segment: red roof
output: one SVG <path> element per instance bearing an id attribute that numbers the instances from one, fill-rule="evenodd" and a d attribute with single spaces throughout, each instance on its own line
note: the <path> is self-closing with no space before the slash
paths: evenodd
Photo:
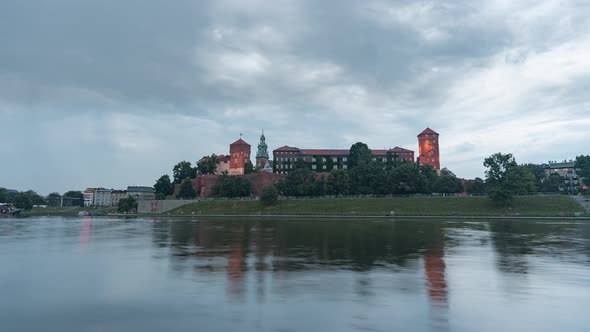
<path id="1" fill-rule="evenodd" d="M 274 150 L 275 151 L 299 151 L 299 149 L 295 147 L 284 146 Z"/>
<path id="2" fill-rule="evenodd" d="M 240 138 L 240 139 L 231 144 L 230 145 L 230 146 L 237 145 L 245 145 L 250 146 L 250 144 L 249 144 Z"/>
<path id="3" fill-rule="evenodd" d="M 346 156 L 350 154 L 350 149 L 299 149 L 294 147 L 284 146 L 280 148 L 273 151 L 299 151 L 302 156 L 312 156 L 316 155 L 331 156 Z M 395 148 L 387 150 L 372 150 L 372 155 L 377 156 L 385 156 L 388 152 L 399 153 L 413 153 L 413 150 L 404 149 L 399 147 L 395 147 Z"/>
<path id="4" fill-rule="evenodd" d="M 392 149 L 390 150 L 393 152 L 411 152 L 413 153 L 414 151 L 407 149 L 396 146 Z"/>
<path id="5" fill-rule="evenodd" d="M 375 156 L 386 156 L 389 152 L 396 153 L 413 153 L 413 151 L 411 150 L 406 149 L 402 148 L 396 146 L 395 148 L 387 150 L 372 150 L 372 154 Z"/>
<path id="6" fill-rule="evenodd" d="M 428 127 L 417 136 L 419 136 L 427 134 L 432 134 L 439 135 L 438 133 Z"/>
<path id="7" fill-rule="evenodd" d="M 347 155 L 349 154 L 349 150 L 343 149 L 303 149 L 301 150 L 300 150 L 302 155 Z"/>

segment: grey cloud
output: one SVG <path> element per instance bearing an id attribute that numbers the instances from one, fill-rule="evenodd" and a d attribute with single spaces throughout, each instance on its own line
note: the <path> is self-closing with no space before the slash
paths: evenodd
<path id="1" fill-rule="evenodd" d="M 215 0 L 142 1 L 8 0 L 0 3 L 0 115 L 11 118 L 16 127 L 0 132 L 0 139 L 16 141 L 10 148 L 13 152 L 27 151 L 22 163 L 33 165 L 46 164 L 60 176 L 34 178 L 42 190 L 50 190 L 66 182 L 68 172 L 59 169 L 60 160 L 82 168 L 84 158 L 102 166 L 90 166 L 90 175 L 67 180 L 80 186 L 125 181 L 125 173 L 136 182 L 149 183 L 178 159 L 195 160 L 203 154 L 224 153 L 227 145 L 242 131 L 253 145 L 261 129 L 265 129 L 271 148 L 286 144 L 313 147 L 346 148 L 359 139 L 376 148 L 398 145 L 416 150 L 416 134 L 428 125 L 440 132 L 445 165 L 461 176 L 482 176 L 481 163 L 471 161 L 483 158 L 485 153 L 511 149 L 509 139 L 538 140 L 540 132 L 520 136 L 503 130 L 539 127 L 551 130 L 570 128 L 575 131 L 569 139 L 582 137 L 587 124 L 588 50 L 585 46 L 590 38 L 589 7 L 578 1 L 545 2 L 455 1 L 446 3 L 431 1 L 340 0 L 312 1 Z M 25 168 L 13 160 L 0 159 L 13 178 L 0 178 L 0 183 L 30 183 Z M 110 136 L 107 140 L 87 138 L 84 151 L 59 145 L 67 137 L 77 137 L 85 133 Z M 526 159 L 540 158 L 546 151 L 538 146 L 517 151 Z M 550 147 L 577 154 L 566 140 L 555 138 Z M 111 160 L 122 175 L 113 175 L 102 161 Z M 148 162 L 150 166 L 134 172 L 133 163 Z M 155 153 L 162 157 L 156 162 L 149 162 Z M 485 135 L 495 135 L 492 140 L 478 140 Z M 577 117 L 579 126 L 572 125 L 570 117 Z M 117 136 L 129 144 L 115 144 Z M 477 137 L 477 148 L 468 145 Z"/>

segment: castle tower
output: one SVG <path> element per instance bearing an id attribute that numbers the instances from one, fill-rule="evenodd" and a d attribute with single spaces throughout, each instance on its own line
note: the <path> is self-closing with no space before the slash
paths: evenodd
<path id="1" fill-rule="evenodd" d="M 265 141 L 265 139 L 264 132 L 262 132 L 258 146 L 258 148 L 256 156 L 256 170 L 260 170 L 265 168 L 267 164 L 269 158 L 267 149 L 267 145 Z"/>
<path id="2" fill-rule="evenodd" d="M 423 165 L 428 165 L 432 166 L 436 171 L 440 170 L 439 142 L 439 134 L 429 128 L 427 128 L 418 135 L 419 149 L 418 164 Z"/>
<path id="3" fill-rule="evenodd" d="M 230 162 L 229 175 L 245 175 L 245 165 L 250 159 L 251 146 L 240 138 L 240 139 L 230 145 Z"/>

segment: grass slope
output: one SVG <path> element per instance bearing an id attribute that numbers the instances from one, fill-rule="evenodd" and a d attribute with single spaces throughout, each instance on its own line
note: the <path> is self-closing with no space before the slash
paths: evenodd
<path id="1" fill-rule="evenodd" d="M 402 216 L 421 215 L 466 216 L 570 216 L 583 211 L 579 205 L 568 197 L 560 196 L 528 196 L 524 197 L 516 197 L 512 208 L 498 208 L 486 197 L 426 197 L 392 198 L 344 199 L 316 199 L 294 200 L 281 200 L 275 205 L 266 208 L 258 201 L 238 201 L 234 200 L 220 201 L 206 201 L 189 204 L 178 208 L 169 213 L 174 214 L 235 215 L 326 215 L 371 216 L 388 215 L 390 211 L 395 211 L 396 215 Z"/>

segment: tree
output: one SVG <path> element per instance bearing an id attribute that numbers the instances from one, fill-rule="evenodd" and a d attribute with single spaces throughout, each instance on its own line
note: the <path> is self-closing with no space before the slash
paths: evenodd
<path id="1" fill-rule="evenodd" d="M 64 197 L 76 198 L 83 199 L 84 197 L 83 193 L 80 191 L 69 191 L 63 194 Z"/>
<path id="2" fill-rule="evenodd" d="M 245 165 L 245 174 L 249 174 L 257 172 L 256 171 L 254 166 L 250 160 L 248 160 Z"/>
<path id="3" fill-rule="evenodd" d="M 0 186 L 0 203 L 8 203 L 8 192 L 5 188 L 1 188 Z"/>
<path id="4" fill-rule="evenodd" d="M 367 144 L 361 142 L 357 142 L 351 146 L 348 160 L 348 164 L 349 170 L 364 162 L 368 164 L 373 158 L 372 151 L 368 148 Z"/>
<path id="5" fill-rule="evenodd" d="M 510 205 L 515 194 L 524 194 L 535 190 L 535 177 L 525 166 L 518 166 L 512 154 L 507 154 L 497 153 L 484 160 L 484 166 L 488 168 L 486 172 L 486 185 L 489 197 L 498 205 Z"/>
<path id="6" fill-rule="evenodd" d="M 297 168 L 290 172 L 285 179 L 281 181 L 277 184 L 277 188 L 283 195 L 288 196 L 311 196 L 314 191 L 314 187 L 316 179 L 316 174 L 307 168 Z"/>
<path id="7" fill-rule="evenodd" d="M 540 191 L 543 192 L 559 192 L 560 188 L 563 184 L 563 179 L 559 174 L 555 173 L 553 173 L 543 181 L 541 187 Z"/>
<path id="8" fill-rule="evenodd" d="M 348 173 L 344 170 L 334 169 L 336 170 L 332 170 L 326 180 L 326 190 L 327 194 L 332 195 L 348 195 L 350 190 L 350 179 Z"/>
<path id="9" fill-rule="evenodd" d="M 261 201 L 263 205 L 268 206 L 275 204 L 278 200 L 279 196 L 279 192 L 275 186 L 274 185 L 270 185 L 270 186 L 265 187 L 262 191 L 260 198 Z"/>
<path id="10" fill-rule="evenodd" d="M 47 205 L 51 207 L 59 207 L 61 204 L 61 196 L 59 193 L 55 192 L 51 193 L 47 196 Z"/>
<path id="11" fill-rule="evenodd" d="M 197 163 L 197 169 L 199 174 L 207 175 L 211 175 L 216 173 L 217 167 L 220 162 L 219 157 L 214 154 L 210 155 L 212 156 L 206 156 L 200 159 Z"/>
<path id="12" fill-rule="evenodd" d="M 370 182 L 369 175 L 370 170 L 369 163 L 362 161 L 354 167 L 348 170 L 350 181 L 350 192 L 353 194 L 367 195 L 372 193 Z"/>
<path id="13" fill-rule="evenodd" d="M 430 193 L 433 191 L 433 187 L 438 177 L 437 171 L 430 165 L 425 164 L 423 165 L 419 165 L 418 169 L 419 169 L 420 173 L 424 176 L 426 180 L 425 187 L 425 193 Z"/>
<path id="14" fill-rule="evenodd" d="M 463 182 L 455 176 L 456 175 L 444 167 L 441 171 L 441 174 L 435 181 L 432 188 L 433 191 L 439 193 L 457 193 L 463 191 Z"/>
<path id="15" fill-rule="evenodd" d="M 517 165 L 509 167 L 506 173 L 505 178 L 503 185 L 508 190 L 513 194 L 517 194 L 521 195 L 537 191 L 536 190 L 536 178 L 526 167 Z"/>
<path id="16" fill-rule="evenodd" d="M 241 176 L 235 176 L 223 175 L 219 178 L 219 182 L 214 186 L 212 190 L 214 196 L 219 197 L 226 197 L 231 198 L 242 197 L 246 197 L 250 196 L 251 192 L 251 186 L 249 181 L 245 178 Z"/>
<path id="17" fill-rule="evenodd" d="M 424 192 L 426 185 L 426 178 L 413 163 L 406 163 L 393 169 L 389 178 L 389 184 L 393 192 L 397 194 L 411 194 Z"/>
<path id="18" fill-rule="evenodd" d="M 197 196 L 196 192 L 193 187 L 190 179 L 186 178 L 182 182 L 180 186 L 179 191 L 177 195 L 176 194 L 177 198 L 187 199 L 191 199 L 196 197 Z"/>
<path id="19" fill-rule="evenodd" d="M 118 204 L 118 211 L 122 213 L 127 213 L 133 211 L 137 211 L 138 205 L 137 201 L 133 198 L 133 197 L 129 196 L 128 197 L 120 199 L 119 203 Z"/>
<path id="20" fill-rule="evenodd" d="M 326 193 L 326 186 L 324 178 L 316 176 L 313 180 L 311 184 L 311 190 L 310 195 L 313 196 L 324 196 Z"/>
<path id="21" fill-rule="evenodd" d="M 177 184 L 181 183 L 184 179 L 191 179 L 195 178 L 197 170 L 198 169 L 192 167 L 190 162 L 186 161 L 182 161 L 175 165 L 173 169 L 173 173 L 174 183 Z"/>
<path id="22" fill-rule="evenodd" d="M 577 174 L 581 177 L 585 178 L 586 179 L 590 179 L 590 155 L 581 155 L 576 157 L 575 163 L 575 167 L 577 170 Z"/>
<path id="23" fill-rule="evenodd" d="M 465 191 L 470 194 L 483 194 L 485 191 L 485 184 L 484 180 L 478 177 L 477 177 L 473 180 L 466 180 L 464 183 Z"/>
<path id="24" fill-rule="evenodd" d="M 542 187 L 542 184 L 546 178 L 546 175 L 545 170 L 542 165 L 527 163 L 529 164 L 523 164 L 522 166 L 526 169 L 532 174 L 533 174 L 536 180 L 535 181 L 536 191 L 540 191 Z"/>
<path id="25" fill-rule="evenodd" d="M 156 182 L 154 186 L 154 187 L 156 194 L 161 194 L 165 196 L 172 195 L 174 192 L 174 186 L 171 182 L 170 176 L 166 175 L 162 175 Z"/>
<path id="26" fill-rule="evenodd" d="M 27 210 L 31 210 L 33 206 L 34 205 L 32 200 L 31 199 L 31 195 L 25 192 L 20 192 L 22 193 L 18 193 L 15 195 L 14 204 L 17 208 Z"/>
<path id="27" fill-rule="evenodd" d="M 486 182 L 488 185 L 495 186 L 500 185 L 504 181 L 505 175 L 509 167 L 516 166 L 516 162 L 512 154 L 496 153 L 489 157 L 484 160 L 484 167 L 488 168 L 485 173 L 486 175 Z"/>
<path id="28" fill-rule="evenodd" d="M 25 192 L 30 198 L 33 205 L 46 205 L 47 203 L 44 198 L 35 192 L 35 191 L 30 190 Z"/>
<path id="29" fill-rule="evenodd" d="M 63 197 L 66 198 L 70 198 L 77 199 L 79 203 L 80 206 L 84 206 L 84 196 L 82 192 L 80 191 L 69 191 L 65 193 L 64 193 Z"/>

